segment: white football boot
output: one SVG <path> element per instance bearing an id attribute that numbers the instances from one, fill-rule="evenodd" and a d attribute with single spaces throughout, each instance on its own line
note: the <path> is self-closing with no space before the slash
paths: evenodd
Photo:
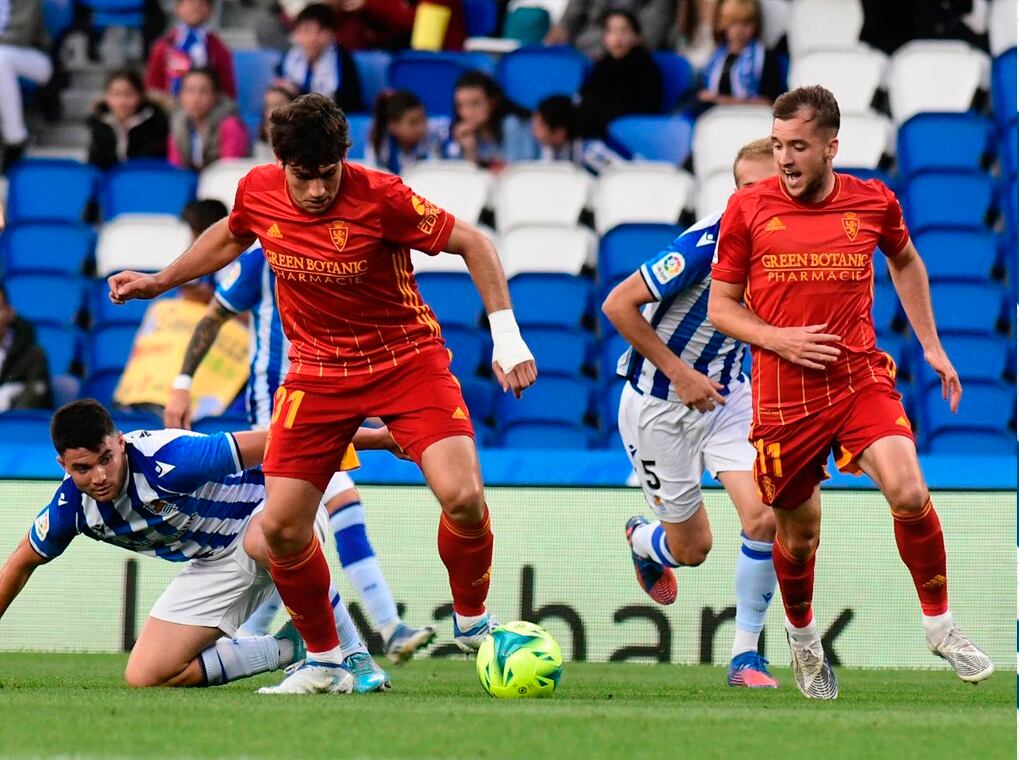
<path id="1" fill-rule="evenodd" d="M 259 688 L 257 694 L 275 694 L 352 693 L 355 684 L 353 675 L 341 665 L 306 660 L 298 666 L 288 671 L 286 678 L 276 686 Z"/>
<path id="2" fill-rule="evenodd" d="M 954 623 L 946 631 L 926 637 L 932 653 L 948 662 L 961 680 L 968 683 L 975 684 L 990 677 L 994 671 L 994 666 L 989 657 L 972 643 Z"/>
<path id="3" fill-rule="evenodd" d="M 838 695 L 838 683 L 825 654 L 819 636 L 807 642 L 798 642 L 787 633 L 791 653 L 792 667 L 796 684 L 801 693 L 809 699 L 834 700 Z"/>

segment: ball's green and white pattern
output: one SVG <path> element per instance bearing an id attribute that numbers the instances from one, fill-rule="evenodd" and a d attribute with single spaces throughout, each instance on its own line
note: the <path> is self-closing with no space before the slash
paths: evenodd
<path id="1" fill-rule="evenodd" d="M 563 661 L 559 643 L 543 628 L 527 621 L 516 621 L 495 628 L 482 643 L 477 655 L 476 666 L 482 686 L 493 696 L 501 698 L 523 698 L 551 696 L 563 673 Z"/>

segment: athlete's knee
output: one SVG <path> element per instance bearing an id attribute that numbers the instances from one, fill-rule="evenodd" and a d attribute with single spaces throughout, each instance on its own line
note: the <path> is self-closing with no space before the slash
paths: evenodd
<path id="1" fill-rule="evenodd" d="M 885 488 L 885 496 L 893 512 L 899 514 L 907 514 L 918 513 L 924 509 L 929 498 L 929 491 L 921 480 L 914 478 L 909 478 Z"/>
<path id="2" fill-rule="evenodd" d="M 171 684 L 172 678 L 165 677 L 153 669 L 140 664 L 130 659 L 124 671 L 124 679 L 127 686 L 133 688 L 153 688 Z"/>
<path id="3" fill-rule="evenodd" d="M 479 482 L 468 482 L 466 483 L 458 483 L 447 487 L 436 493 L 444 514 L 451 520 L 458 523 L 471 524 L 479 522 L 484 518 L 485 503 L 483 489 Z"/>
<path id="4" fill-rule="evenodd" d="M 776 533 L 776 524 L 773 512 L 770 508 L 764 507 L 757 512 L 745 515 L 742 520 L 742 529 L 747 538 L 757 541 L 773 541 Z"/>
<path id="5" fill-rule="evenodd" d="M 295 520 L 291 517 L 263 514 L 261 526 L 266 543 L 271 554 L 277 557 L 284 557 L 298 553 L 305 548 L 313 537 L 313 529 L 311 524 L 306 525 Z"/>
<path id="6" fill-rule="evenodd" d="M 707 558 L 712 548 L 712 538 L 709 534 L 680 542 L 670 541 L 669 548 L 675 560 L 683 566 L 694 567 L 701 565 Z M 680 544 L 674 547 L 673 543 Z"/>
<path id="7" fill-rule="evenodd" d="M 795 526 L 792 530 L 787 526 L 780 526 L 776 539 L 786 554 L 796 561 L 806 561 L 816 550 L 819 544 L 820 533 L 818 527 L 803 525 L 805 526 Z"/>

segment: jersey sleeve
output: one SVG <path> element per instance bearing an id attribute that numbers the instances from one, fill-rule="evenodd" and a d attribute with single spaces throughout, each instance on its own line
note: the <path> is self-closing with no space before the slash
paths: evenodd
<path id="1" fill-rule="evenodd" d="M 148 431 L 144 437 L 132 437 L 131 442 L 137 450 L 147 457 L 155 483 L 164 490 L 184 494 L 191 493 L 210 481 L 240 472 L 244 469 L 236 441 L 231 433 L 204 435 L 180 430 Z"/>
<path id="2" fill-rule="evenodd" d="M 397 179 L 386 189 L 382 205 L 382 218 L 383 234 L 386 239 L 398 245 L 416 249 L 433 255 L 443 251 L 447 244 L 455 222 L 453 215 L 415 193 L 401 181 Z"/>
<path id="3" fill-rule="evenodd" d="M 690 230 L 677 237 L 669 246 L 641 265 L 639 271 L 651 295 L 658 301 L 672 298 L 701 280 L 710 273 L 716 241 L 712 228 L 700 228 Z"/>
<path id="4" fill-rule="evenodd" d="M 238 183 L 233 207 L 228 218 L 228 226 L 229 230 L 235 237 L 242 238 L 250 238 L 255 234 L 252 230 L 252 223 L 244 202 L 245 196 L 245 190 L 248 177 L 244 176 Z"/>
<path id="5" fill-rule="evenodd" d="M 901 252 L 909 238 L 909 232 L 906 226 L 901 206 L 895 194 L 887 186 L 882 185 L 888 205 L 882 221 L 879 240 L 879 247 L 886 256 L 893 256 Z"/>
<path id="6" fill-rule="evenodd" d="M 738 199 L 739 193 L 735 193 L 730 198 L 722 218 L 716 255 L 712 268 L 712 278 L 718 280 L 735 284 L 746 283 L 752 248 L 752 243 L 750 231 Z"/>
<path id="7" fill-rule="evenodd" d="M 69 477 L 58 489 L 50 503 L 38 514 L 29 531 L 28 538 L 33 549 L 43 558 L 52 559 L 63 553 L 78 533 L 75 516 L 80 496 Z"/>
<path id="8" fill-rule="evenodd" d="M 216 286 L 215 297 L 222 306 L 233 313 L 239 314 L 254 308 L 261 298 L 262 278 L 264 263 L 264 255 L 261 247 L 257 247 L 242 254 L 227 271 L 222 281 Z"/>

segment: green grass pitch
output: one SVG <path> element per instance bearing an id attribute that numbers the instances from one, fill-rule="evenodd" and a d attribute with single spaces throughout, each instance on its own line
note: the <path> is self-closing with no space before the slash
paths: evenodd
<path id="1" fill-rule="evenodd" d="M 1016 758 L 1015 674 L 1003 672 L 975 688 L 961 683 L 948 671 L 839 670 L 842 694 L 835 703 L 807 702 L 795 689 L 788 669 L 775 670 L 783 685 L 778 691 L 758 692 L 725 688 L 723 668 L 656 665 L 567 663 L 561 686 L 552 700 L 500 701 L 483 694 L 471 662 L 420 659 L 394 671 L 395 690 L 386 694 L 338 696 L 272 697 L 255 695 L 252 688 L 279 680 L 268 675 L 216 689 L 131 691 L 122 685 L 123 656 L 105 655 L 10 653 L 0 655 L 0 756 L 94 758 L 479 758 L 759 758 Z"/>

